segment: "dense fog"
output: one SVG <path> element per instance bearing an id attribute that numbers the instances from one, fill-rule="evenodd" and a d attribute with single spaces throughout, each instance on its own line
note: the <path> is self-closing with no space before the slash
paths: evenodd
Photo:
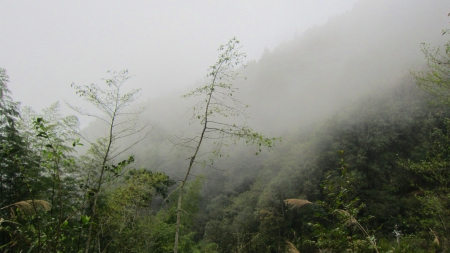
<path id="1" fill-rule="evenodd" d="M 403 3 L 399 1 L 360 1 L 354 7 L 352 11 L 330 18 L 326 24 L 308 29 L 304 34 L 283 43 L 272 51 L 266 50 L 259 60 L 248 62 L 245 68 L 239 71 L 239 76 L 247 78 L 236 83 L 239 89 L 238 98 L 245 103 L 251 105 L 249 109 L 250 117 L 248 123 L 256 130 L 271 136 L 285 136 L 291 133 L 310 129 L 311 125 L 325 119 L 350 104 L 358 102 L 361 98 L 381 94 L 402 82 L 403 78 L 411 78 L 410 72 L 423 68 L 426 62 L 420 49 L 423 42 L 435 45 L 443 45 L 446 39 L 441 33 L 449 21 L 446 14 L 449 4 L 445 1 Z M 144 120 L 155 126 L 153 136 L 136 150 L 161 145 L 166 138 L 175 139 L 188 129 L 201 130 L 198 126 L 189 125 L 192 107 L 196 102 L 180 96 L 196 88 L 194 86 L 147 101 Z M 197 86 L 205 85 L 208 80 L 197 81 Z M 247 45 L 243 44 L 241 51 L 245 52 Z"/>
<path id="2" fill-rule="evenodd" d="M 13 252 L 36 247 L 39 253 L 62 249 L 71 252 L 144 252 L 283 252 L 448 252 L 450 245 L 447 229 L 450 225 L 449 157 L 450 137 L 450 91 L 450 45 L 449 41 L 450 1 L 360 0 L 345 2 L 334 12 L 329 9 L 340 4 L 320 2 L 327 13 L 337 13 L 323 22 L 287 36 L 285 30 L 279 32 L 279 41 L 253 38 L 261 31 L 252 34 L 252 25 L 245 24 L 239 29 L 239 21 L 251 16 L 252 22 L 263 22 L 268 34 L 275 26 L 304 27 L 293 24 L 296 14 L 311 15 L 304 11 L 286 10 L 293 5 L 269 3 L 240 6 L 208 3 L 182 4 L 173 11 L 188 23 L 178 37 L 169 31 L 162 37 L 167 44 L 154 59 L 138 58 L 148 54 L 135 52 L 122 63 L 130 72 L 115 69 L 99 81 L 85 79 L 94 77 L 87 68 L 97 69 L 119 66 L 115 60 L 103 67 L 102 60 L 83 63 L 86 77 L 73 79 L 73 96 L 80 99 L 65 99 L 67 106 L 79 112 L 80 125 L 76 117 L 59 115 L 57 103 L 41 113 L 13 102 L 17 86 L 7 89 L 6 84 L 18 85 L 13 63 L 0 70 L 0 113 L 0 132 L 2 162 L 1 200 L 6 204 L 0 210 L 11 219 L 3 232 L 0 221 L 0 242 Z M 212 10 L 238 31 L 230 37 L 228 28 L 206 40 L 188 32 L 216 16 L 203 14 Z M 130 23 L 110 22 L 125 29 L 124 36 L 116 39 L 128 48 L 147 43 L 152 47 L 148 36 L 139 41 L 136 20 Z M 46 101 L 54 97 L 50 86 L 33 97 Z M 95 44 L 88 52 L 99 52 L 110 58 L 101 44 Z M 114 14 L 128 16 L 140 7 L 132 3 L 126 11 Z M 283 23 L 271 22 L 270 15 L 280 17 L 284 10 L 287 16 Z M 149 80 L 159 83 L 142 86 L 151 72 L 157 72 L 159 76 Z M 268 19 L 250 14 L 252 8 L 264 12 Z M 209 18 L 200 17 L 194 22 L 191 16 L 198 11 Z M 191 45 L 191 52 L 180 52 L 183 43 Z M 194 57 L 198 45 L 199 39 L 204 51 Z M 210 42 L 223 39 L 212 51 Z M 178 31 L 174 22 L 166 28 Z M 225 16 L 234 14 L 237 21 Z M 163 21 L 169 17 L 158 13 Z"/>

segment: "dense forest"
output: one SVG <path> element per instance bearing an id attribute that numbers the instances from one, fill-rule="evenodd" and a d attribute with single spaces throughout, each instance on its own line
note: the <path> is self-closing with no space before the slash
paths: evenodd
<path id="1" fill-rule="evenodd" d="M 61 115 L 58 101 L 41 112 L 19 105 L 8 89 L 9 78 L 6 69 L 0 69 L 0 248 L 2 252 L 312 252 L 450 252 L 450 75 L 449 4 L 445 1 L 378 1 L 360 0 L 350 12 L 332 18 L 324 25 L 312 28 L 272 51 L 266 50 L 258 61 L 245 61 L 245 48 L 235 37 L 220 47 L 217 61 L 207 70 L 206 77 L 184 91 L 177 91 L 146 102 L 135 101 L 141 94 L 140 89 L 132 89 L 133 77 L 127 71 L 109 72 L 100 84 L 72 84 L 74 95 L 83 98 L 86 104 L 68 105 L 77 114 L 95 118 L 88 127 L 81 129 L 77 116 Z"/>

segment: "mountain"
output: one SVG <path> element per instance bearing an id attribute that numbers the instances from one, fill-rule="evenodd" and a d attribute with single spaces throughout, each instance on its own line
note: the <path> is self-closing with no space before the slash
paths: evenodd
<path id="1" fill-rule="evenodd" d="M 448 26 L 447 14 L 450 9 L 450 4 L 446 1 L 372 1 L 364 0 L 357 3 L 352 10 L 342 15 L 330 18 L 325 25 L 311 28 L 302 35 L 291 41 L 284 43 L 269 53 L 265 53 L 258 62 L 249 64 L 247 77 L 250 81 L 247 101 L 253 105 L 253 115 L 265 131 L 275 129 L 279 134 L 288 129 L 299 129 L 305 124 L 330 115 L 345 104 L 356 101 L 362 96 L 369 93 L 375 93 L 393 85 L 412 70 L 419 68 L 425 63 L 420 47 L 421 43 L 430 43 L 434 45 L 442 45 L 446 38 L 440 35 L 442 30 Z"/>
<path id="2" fill-rule="evenodd" d="M 426 62 L 420 48 L 422 43 L 429 43 L 433 45 L 443 45 L 446 38 L 440 32 L 449 25 L 447 14 L 450 9 L 450 2 L 441 0 L 425 1 L 378 1 L 362 0 L 356 4 L 352 10 L 340 15 L 331 17 L 325 25 L 313 27 L 291 41 L 284 42 L 271 52 L 266 50 L 259 60 L 248 62 L 247 67 L 241 71 L 240 76 L 245 77 L 247 81 L 239 83 L 239 91 L 237 97 L 251 106 L 249 124 L 257 130 L 272 136 L 286 136 L 309 129 L 317 122 L 331 116 L 338 111 L 368 95 L 374 95 L 385 92 L 399 83 L 414 70 L 421 69 Z M 139 160 L 157 170 L 163 161 L 173 160 L 172 146 L 166 139 L 176 141 L 176 137 L 197 131 L 196 125 L 189 125 L 191 114 L 190 109 L 196 102 L 180 98 L 182 94 L 194 89 L 195 85 L 189 88 L 150 100 L 146 104 L 147 109 L 143 118 L 155 127 L 152 136 L 129 153 L 135 153 Z M 197 87 L 203 84 L 205 80 L 197 81 Z M 142 152 L 146 158 L 140 158 Z"/>
<path id="3" fill-rule="evenodd" d="M 102 109 L 108 119 L 95 121 L 82 131 L 82 140 L 72 131 L 78 123 L 75 117 L 61 117 L 56 103 L 41 115 L 28 108 L 10 119 L 20 150 L 0 145 L 7 162 L 0 161 L 10 173 L 1 177 L 2 192 L 23 192 L 22 197 L 10 198 L 1 206 L 0 247 L 14 251 L 61 252 L 172 252 L 245 252 L 450 252 L 450 246 L 450 96 L 450 42 L 449 38 L 450 2 L 439 0 L 361 0 L 349 12 L 330 18 L 326 24 L 314 27 L 271 51 L 266 49 L 260 58 L 235 69 L 235 38 L 222 48 L 230 54 L 221 54 L 207 76 L 190 87 L 129 107 L 139 90 L 123 95 L 123 84 L 130 77 L 127 71 L 116 73 L 106 83 L 111 89 L 104 90 L 94 85 L 75 88 L 80 96 Z M 4 69 L 0 81 L 4 87 L 9 80 Z M 86 156 L 72 156 L 75 151 L 84 152 L 91 146 Z M 151 126 L 147 131 L 131 133 L 147 124 Z M 234 82 L 232 92 L 226 89 L 231 78 Z M 142 112 L 140 120 L 135 122 L 136 112 Z M 216 81 L 213 86 L 208 84 L 208 76 Z M 249 110 L 249 119 L 240 112 Z M 194 96 L 182 96 L 194 90 Z M 203 129 L 201 120 L 209 124 Z"/>

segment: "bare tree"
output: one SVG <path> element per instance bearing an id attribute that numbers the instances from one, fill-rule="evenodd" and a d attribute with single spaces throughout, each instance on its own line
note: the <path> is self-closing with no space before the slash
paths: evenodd
<path id="1" fill-rule="evenodd" d="M 108 72 L 111 76 L 109 79 L 103 79 L 107 87 L 102 88 L 95 84 L 82 86 L 72 85 L 78 95 L 98 109 L 100 114 L 95 113 L 73 105 L 68 106 L 80 114 L 96 118 L 106 126 L 107 132 L 105 136 L 98 139 L 94 142 L 80 134 L 83 139 L 91 144 L 88 161 L 89 170 L 85 172 L 87 173 L 87 182 L 85 186 L 89 194 L 87 201 L 89 201 L 90 219 L 86 244 L 85 252 L 88 253 L 90 249 L 90 244 L 94 235 L 92 230 L 96 220 L 97 204 L 99 195 L 106 183 L 119 176 L 123 168 L 134 161 L 133 156 L 115 165 L 113 163 L 115 159 L 148 136 L 150 129 L 146 125 L 140 125 L 138 119 L 144 108 L 129 111 L 129 107 L 140 95 L 140 89 L 134 89 L 129 92 L 123 92 L 123 86 L 127 80 L 131 78 L 127 70 L 117 72 Z M 122 145 L 125 138 L 135 138 L 129 145 L 122 146 L 118 145 L 118 141 Z"/>
<path id="2" fill-rule="evenodd" d="M 192 150 L 192 156 L 189 157 L 189 165 L 178 189 L 179 191 L 177 207 L 177 216 L 174 249 L 174 253 L 178 252 L 179 231 L 181 218 L 182 206 L 182 197 L 183 189 L 188 179 L 194 164 L 198 163 L 199 151 L 205 140 L 211 140 L 213 147 L 209 153 L 213 156 L 222 156 L 221 148 L 231 143 L 234 144 L 239 140 L 243 140 L 247 144 L 252 144 L 258 147 L 257 155 L 261 151 L 261 146 L 272 147 L 274 142 L 278 138 L 267 138 L 246 125 L 246 120 L 249 118 L 245 111 L 249 106 L 232 96 L 237 89 L 233 84 L 238 78 L 237 68 L 242 66 L 245 54 L 239 52 L 239 42 L 236 38 L 232 38 L 226 45 L 221 45 L 218 50 L 220 52 L 218 61 L 208 69 L 208 84 L 193 91 L 183 96 L 185 98 L 189 97 L 200 96 L 204 97 L 200 102 L 193 107 L 193 115 L 192 119 L 199 122 L 201 126 L 201 130 L 198 135 L 191 138 L 182 139 L 178 145 Z"/>

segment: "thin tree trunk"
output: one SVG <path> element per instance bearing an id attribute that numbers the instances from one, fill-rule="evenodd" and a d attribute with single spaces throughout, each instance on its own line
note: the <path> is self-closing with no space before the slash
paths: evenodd
<path id="1" fill-rule="evenodd" d="M 210 91 L 208 95 L 208 99 L 206 103 L 205 111 L 203 128 L 200 136 L 198 144 L 195 151 L 193 155 L 190 159 L 189 167 L 179 189 L 180 193 L 179 194 L 177 209 L 177 215 L 176 228 L 174 248 L 174 253 L 178 252 L 179 231 L 180 225 L 181 215 L 182 195 L 184 186 L 188 178 L 193 165 L 203 140 L 208 124 L 208 112 L 212 97 L 214 91 L 215 83 L 217 76 L 218 72 L 217 70 L 212 80 L 211 86 L 212 86 Z M 217 68 L 220 69 L 223 63 L 222 61 Z"/>
<path id="2" fill-rule="evenodd" d="M 106 123 L 109 133 L 105 136 L 106 146 L 102 145 L 102 149 L 97 149 L 95 145 L 91 145 L 95 152 L 94 157 L 100 158 L 101 164 L 101 168 L 97 168 L 98 178 L 92 184 L 89 194 L 94 194 L 86 196 L 87 200 L 84 204 L 89 204 L 89 210 L 90 220 L 87 231 L 87 236 L 83 252 L 88 253 L 92 250 L 97 250 L 97 244 L 94 242 L 97 240 L 95 224 L 98 215 L 97 204 L 104 185 L 107 181 L 107 170 L 110 168 L 105 165 L 116 157 L 135 145 L 146 137 L 148 133 L 141 139 L 127 147 L 119 151 L 113 148 L 116 140 L 136 134 L 142 131 L 145 127 L 139 129 L 135 129 L 135 125 L 130 125 L 119 131 L 113 132 L 114 129 L 125 122 L 133 122 L 137 122 L 138 116 L 142 111 L 142 108 L 135 112 L 120 113 L 137 98 L 140 89 L 134 89 L 130 92 L 121 95 L 120 89 L 124 82 L 130 78 L 127 70 L 117 72 L 113 72 L 110 79 L 103 79 L 108 87 L 104 90 L 93 84 L 89 86 L 86 85 L 82 87 L 72 84 L 78 94 L 106 115 L 105 117 L 94 114 L 89 111 L 73 106 L 69 105 L 70 108 L 82 115 L 93 117 L 98 119 Z M 119 118 L 123 118 L 124 122 L 116 123 Z M 79 136 L 92 144 L 89 140 L 81 135 Z M 128 119 L 128 115 L 134 115 Z"/>
<path id="3" fill-rule="evenodd" d="M 93 224 L 94 222 L 96 211 L 96 206 L 98 198 L 98 195 L 101 189 L 103 177 L 105 172 L 105 167 L 106 163 L 108 160 L 109 152 L 111 148 L 113 140 L 113 130 L 115 118 L 115 115 L 116 111 L 114 111 L 111 122 L 110 126 L 109 135 L 109 139 L 107 148 L 102 164 L 101 172 L 100 176 L 94 197 L 94 202 L 92 210 L 92 215 L 89 226 L 88 237 L 86 242 L 86 246 L 85 253 L 89 253 L 90 242 L 92 237 Z M 117 99 L 116 101 L 116 109 L 117 107 Z"/>
<path id="4" fill-rule="evenodd" d="M 177 211 L 177 216 L 176 229 L 175 238 L 174 249 L 174 253 L 177 253 L 178 248 L 179 236 L 179 230 L 181 218 L 181 212 L 182 195 L 183 191 L 182 190 L 184 186 L 185 182 L 184 180 L 181 184 L 178 198 Z"/>

